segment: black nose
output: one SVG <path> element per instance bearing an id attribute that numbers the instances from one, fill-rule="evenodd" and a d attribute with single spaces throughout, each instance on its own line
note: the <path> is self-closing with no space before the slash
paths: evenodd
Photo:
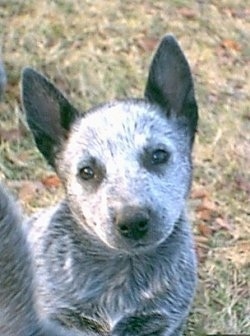
<path id="1" fill-rule="evenodd" d="M 149 211 L 146 209 L 138 207 L 132 206 L 125 206 L 117 213 L 116 220 L 116 224 L 119 232 L 123 237 L 135 240 L 139 240 L 143 238 L 146 234 L 148 232 L 149 224 Z"/>

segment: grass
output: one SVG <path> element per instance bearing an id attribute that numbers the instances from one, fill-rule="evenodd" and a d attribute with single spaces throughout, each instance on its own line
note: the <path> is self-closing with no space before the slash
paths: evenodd
<path id="1" fill-rule="evenodd" d="M 200 260 L 199 271 L 199 286 L 196 300 L 189 321 L 187 335 L 221 334 L 250 334 L 250 211 L 249 207 L 250 185 L 250 97 L 249 67 L 250 63 L 249 34 L 249 3 L 243 0 L 201 1 L 174 0 L 170 1 L 148 0 L 112 0 L 107 3 L 99 0 L 86 1 L 72 0 L 37 1 L 1 0 L 0 13 L 0 37 L 8 78 L 8 84 L 5 99 L 0 106 L 0 177 L 16 191 L 29 213 L 60 198 L 61 188 L 44 188 L 40 181 L 52 173 L 33 145 L 20 107 L 19 88 L 20 71 L 25 65 L 30 65 L 45 73 L 69 96 L 71 101 L 82 111 L 97 103 L 117 97 L 142 96 L 143 89 L 152 53 L 161 36 L 168 32 L 174 33 L 184 49 L 193 70 L 200 109 L 200 126 L 195 148 L 194 162 L 195 168 L 193 191 L 202 190 L 205 196 L 191 198 L 190 205 Z M 199 210 L 200 204 L 205 199 L 211 201 L 214 208 Z M 3 128 L 6 132 L 3 137 Z"/>

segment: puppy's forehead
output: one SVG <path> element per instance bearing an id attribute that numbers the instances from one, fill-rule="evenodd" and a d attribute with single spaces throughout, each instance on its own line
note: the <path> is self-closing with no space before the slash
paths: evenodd
<path id="1" fill-rule="evenodd" d="M 157 106 L 154 106 L 144 101 L 118 101 L 100 107 L 89 113 L 83 117 L 77 127 L 75 134 L 75 140 L 79 143 L 84 144 L 86 141 L 88 145 L 100 145 L 113 143 L 118 145 L 120 142 L 129 144 L 131 141 L 134 145 L 140 142 L 145 142 L 152 139 L 152 137 L 163 136 L 170 131 L 170 127 L 166 118 Z"/>

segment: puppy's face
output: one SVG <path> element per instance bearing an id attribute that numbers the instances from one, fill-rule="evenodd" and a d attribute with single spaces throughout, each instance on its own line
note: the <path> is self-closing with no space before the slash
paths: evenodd
<path id="1" fill-rule="evenodd" d="M 22 79 L 22 99 L 28 122 L 38 148 L 47 160 L 56 170 L 64 182 L 70 207 L 79 224 L 111 248 L 126 251 L 139 251 L 156 246 L 169 236 L 182 213 L 191 178 L 190 154 L 198 119 L 198 114 L 190 68 L 180 47 L 172 35 L 167 35 L 162 40 L 155 54 L 150 67 L 143 100 L 135 100 L 119 101 L 98 107 L 81 116 L 60 91 L 42 75 L 29 68 L 24 69 Z"/>
<path id="2" fill-rule="evenodd" d="M 131 251 L 154 247 L 162 242 L 171 233 L 183 210 L 191 179 L 190 146 L 187 135 L 188 131 L 185 124 L 174 118 L 167 118 L 160 108 L 143 100 L 130 100 L 107 104 L 87 113 L 85 117 L 77 121 L 72 128 L 57 165 L 59 174 L 64 181 L 67 195 L 72 210 L 79 223 L 87 230 L 96 236 L 111 248 Z"/>

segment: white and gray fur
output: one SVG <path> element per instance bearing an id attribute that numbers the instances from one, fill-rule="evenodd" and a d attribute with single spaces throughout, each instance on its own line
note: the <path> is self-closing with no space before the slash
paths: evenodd
<path id="1" fill-rule="evenodd" d="M 38 148 L 47 160 L 55 169 L 62 181 L 65 189 L 65 199 L 55 207 L 36 215 L 25 224 L 34 267 L 36 308 L 40 319 L 57 323 L 74 335 L 140 336 L 145 335 L 180 336 L 194 296 L 196 280 L 196 262 L 193 240 L 185 209 L 192 178 L 191 154 L 198 118 L 192 78 L 189 66 L 179 46 L 173 36 L 167 34 L 161 42 L 151 64 L 144 99 L 134 99 L 115 101 L 98 106 L 81 115 L 68 101 L 53 84 L 40 74 L 29 68 L 24 69 L 22 79 L 22 99 L 28 122 Z"/>

